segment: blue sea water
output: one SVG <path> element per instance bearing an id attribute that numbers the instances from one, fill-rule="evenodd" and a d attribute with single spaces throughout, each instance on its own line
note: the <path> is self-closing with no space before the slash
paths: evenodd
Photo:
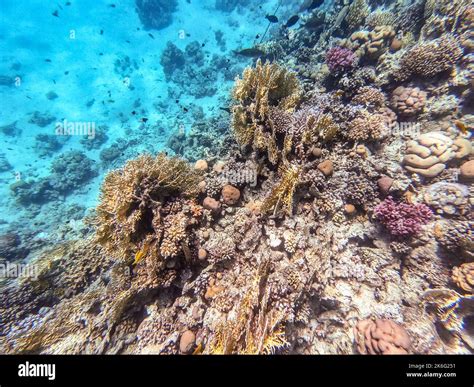
<path id="1" fill-rule="evenodd" d="M 61 223 L 79 221 L 97 204 L 101 182 L 107 171 L 121 165 L 128 159 L 142 152 L 174 151 L 168 147 L 168 140 L 173 133 L 189 131 L 197 117 L 204 119 L 223 112 L 218 108 L 225 106 L 233 80 L 253 59 L 235 55 L 235 50 L 250 47 L 262 37 L 269 24 L 265 17 L 278 8 L 280 15 L 290 15 L 299 8 L 298 2 L 218 0 L 178 0 L 173 8 L 173 1 L 101 1 L 91 0 L 46 2 L 41 0 L 21 1 L 1 0 L 0 49 L 1 54 L 0 75 L 1 108 L 0 113 L 1 162 L 0 228 L 2 232 L 20 228 L 28 231 L 27 237 L 53 242 L 63 237 L 56 232 Z M 163 53 L 171 46 L 179 54 L 163 62 Z M 138 3 L 149 6 L 138 12 Z"/>

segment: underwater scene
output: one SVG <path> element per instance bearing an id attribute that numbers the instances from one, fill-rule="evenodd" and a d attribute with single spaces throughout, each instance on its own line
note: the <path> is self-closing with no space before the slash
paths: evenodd
<path id="1" fill-rule="evenodd" d="M 474 155 L 472 134 L 474 123 L 474 4 L 467 0 L 31 0 L 0 0 L 0 340 L 0 354 L 470 354 L 474 352 Z"/>

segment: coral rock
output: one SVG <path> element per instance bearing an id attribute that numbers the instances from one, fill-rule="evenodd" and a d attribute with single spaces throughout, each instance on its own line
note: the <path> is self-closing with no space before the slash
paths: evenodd
<path id="1" fill-rule="evenodd" d="M 194 333 L 192 331 L 188 330 L 181 335 L 179 347 L 182 354 L 189 354 L 192 350 L 195 344 L 196 337 Z"/>
<path id="2" fill-rule="evenodd" d="M 322 162 L 316 167 L 326 176 L 328 176 L 332 175 L 334 168 L 333 162 L 330 160 L 326 160 Z"/>
<path id="3" fill-rule="evenodd" d="M 205 260 L 207 257 L 207 251 L 205 249 L 201 248 L 198 251 L 198 259 L 201 260 Z"/>
<path id="4" fill-rule="evenodd" d="M 460 175 L 462 179 L 470 180 L 474 179 L 474 160 L 470 160 L 461 165 L 460 170 Z"/>
<path id="5" fill-rule="evenodd" d="M 378 179 L 377 183 L 380 190 L 383 194 L 388 194 L 393 183 L 393 179 L 387 176 L 384 176 L 379 179 Z"/>
<path id="6" fill-rule="evenodd" d="M 231 185 L 228 184 L 224 186 L 222 190 L 222 194 L 223 202 L 228 205 L 232 205 L 236 204 L 239 200 L 240 196 L 240 190 L 235 187 Z"/>
<path id="7" fill-rule="evenodd" d="M 196 161 L 194 167 L 196 170 L 205 171 L 208 169 L 208 164 L 206 160 L 201 159 L 201 160 Z"/>
<path id="8" fill-rule="evenodd" d="M 219 202 L 213 198 L 209 197 L 206 197 L 203 202 L 203 206 L 204 208 L 212 211 L 215 212 L 219 210 L 221 206 Z"/>

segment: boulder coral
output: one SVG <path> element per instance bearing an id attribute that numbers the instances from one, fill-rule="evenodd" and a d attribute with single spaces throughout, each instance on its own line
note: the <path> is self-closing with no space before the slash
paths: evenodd
<path id="1" fill-rule="evenodd" d="M 411 343 L 411 338 L 403 327 L 390 320 L 382 319 L 376 319 L 372 320 L 361 320 L 354 328 L 354 332 L 357 348 L 360 354 L 383 355 L 406 354 L 410 353 Z"/>
<path id="2" fill-rule="evenodd" d="M 407 144 L 403 164 L 408 171 L 415 173 L 427 178 L 431 178 L 437 176 L 446 169 L 446 165 L 450 160 L 463 158 L 471 153 L 472 146 L 469 140 L 462 138 L 452 139 L 442 132 L 435 131 L 421 134 L 416 141 L 409 141 Z"/>
<path id="3" fill-rule="evenodd" d="M 391 104 L 394 110 L 402 116 L 412 116 L 422 111 L 425 105 L 426 101 L 427 93 L 421 90 L 417 87 L 407 87 L 399 86 L 393 91 L 391 100 Z"/>

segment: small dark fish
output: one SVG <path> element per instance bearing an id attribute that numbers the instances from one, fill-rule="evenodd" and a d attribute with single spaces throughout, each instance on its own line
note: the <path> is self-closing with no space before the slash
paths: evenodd
<path id="1" fill-rule="evenodd" d="M 12 148 L 7 147 L 9 148 L 6 149 L 12 151 L 14 149 Z"/>
<path id="2" fill-rule="evenodd" d="M 136 111 L 132 111 L 131 113 L 132 115 L 136 115 Z"/>
<path id="3" fill-rule="evenodd" d="M 99 52 L 99 56 L 103 56 L 103 55 L 102 51 L 100 54 Z"/>
<path id="4" fill-rule="evenodd" d="M 315 18 L 316 19 L 311 19 L 304 24 L 304 27 L 311 30 L 316 30 L 322 27 L 320 21 Z"/>
<path id="5" fill-rule="evenodd" d="M 299 18 L 299 16 L 297 15 L 293 15 L 287 22 L 285 25 L 286 28 L 288 28 L 294 25 L 298 22 Z"/>
<path id="6" fill-rule="evenodd" d="M 278 23 L 279 20 L 278 19 L 275 15 L 266 15 L 265 18 L 271 23 Z"/>
<path id="7" fill-rule="evenodd" d="M 227 107 L 220 107 L 218 108 L 224 111 L 225 111 L 230 114 L 231 113 L 231 109 Z"/>
<path id="8" fill-rule="evenodd" d="M 183 111 L 187 113 L 189 110 L 187 108 L 183 107 Z"/>
<path id="9" fill-rule="evenodd" d="M 319 8 L 324 2 L 324 0 L 313 0 L 309 7 L 308 6 L 308 10 L 312 10 L 316 8 Z"/>
<path id="10" fill-rule="evenodd" d="M 148 120 L 148 118 L 144 118 L 146 117 L 142 118 L 138 121 L 140 121 L 144 123 L 146 123 Z"/>
<path id="11" fill-rule="evenodd" d="M 149 34 L 147 35 L 153 39 L 156 39 L 154 37 L 151 33 L 147 33 Z"/>
<path id="12" fill-rule="evenodd" d="M 127 43 L 132 43 L 128 40 L 126 40 Z"/>
<path id="13" fill-rule="evenodd" d="M 200 46 L 205 47 L 205 43 L 201 43 L 203 44 Z"/>
<path id="14" fill-rule="evenodd" d="M 45 62 L 51 63 L 52 61 L 49 59 L 45 59 Z"/>
<path id="15" fill-rule="evenodd" d="M 67 6 L 70 6 L 71 4 L 72 3 L 68 1 L 64 4 Z"/>
<path id="16" fill-rule="evenodd" d="M 110 7 L 115 8 L 116 6 L 116 5 L 112 3 L 112 4 L 109 5 Z"/>
<path id="17" fill-rule="evenodd" d="M 32 98 L 30 96 L 26 96 L 27 98 L 31 100 Z"/>
<path id="18" fill-rule="evenodd" d="M 101 28 L 100 33 L 100 35 L 103 35 L 104 32 Z"/>
<path id="19" fill-rule="evenodd" d="M 55 10 L 52 14 L 53 16 L 58 17 L 59 17 L 59 14 L 57 10 Z"/>
<path id="20" fill-rule="evenodd" d="M 260 37 L 260 36 L 258 33 L 255 38 L 255 39 L 259 39 Z"/>
<path id="21" fill-rule="evenodd" d="M 250 48 L 239 50 L 240 51 L 235 51 L 236 54 L 239 55 L 252 58 L 261 56 L 265 55 L 265 52 L 257 48 L 253 47 L 254 48 Z"/>

